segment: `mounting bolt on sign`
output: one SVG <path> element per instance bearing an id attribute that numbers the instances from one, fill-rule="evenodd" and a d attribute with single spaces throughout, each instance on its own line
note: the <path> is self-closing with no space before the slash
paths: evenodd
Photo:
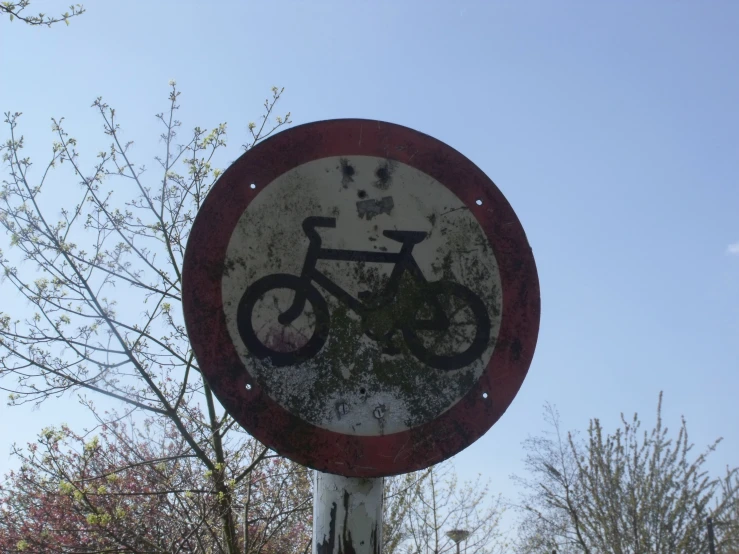
<path id="1" fill-rule="evenodd" d="M 325 498 L 351 494 L 346 504 L 315 505 L 325 537 L 314 537 L 315 552 L 345 551 L 355 512 L 361 482 L 425 468 L 455 455 L 481 437 L 505 412 L 524 380 L 535 350 L 540 316 L 539 284 L 533 254 L 516 214 L 493 182 L 466 157 L 438 140 L 408 128 L 380 121 L 345 119 L 304 124 L 270 137 L 240 157 L 216 182 L 196 216 L 187 245 L 183 269 L 183 308 L 188 335 L 203 375 L 228 413 L 254 437 L 280 454 L 320 472 L 343 476 L 349 480 L 317 478 L 317 483 L 330 483 L 335 490 Z M 379 552 L 380 535 L 364 545 L 352 544 L 356 552 Z"/>

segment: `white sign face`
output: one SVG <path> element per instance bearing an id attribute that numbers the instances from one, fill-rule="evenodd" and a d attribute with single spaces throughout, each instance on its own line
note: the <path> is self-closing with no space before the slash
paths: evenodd
<path id="1" fill-rule="evenodd" d="M 467 207 L 453 192 L 430 176 L 404 163 L 368 156 L 326 157 L 298 166 L 270 183 L 256 183 L 260 191 L 240 218 L 228 244 L 222 287 L 223 308 L 229 333 L 246 370 L 276 403 L 319 428 L 350 435 L 373 436 L 401 432 L 432 421 L 459 401 L 479 379 L 493 353 L 503 312 L 499 268 L 487 237 Z"/>

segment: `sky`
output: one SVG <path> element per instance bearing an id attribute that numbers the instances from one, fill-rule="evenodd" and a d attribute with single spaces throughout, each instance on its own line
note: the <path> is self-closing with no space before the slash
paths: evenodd
<path id="1" fill-rule="evenodd" d="M 168 81 L 178 81 L 183 126 L 229 124 L 234 156 L 272 85 L 285 88 L 280 111 L 291 111 L 293 124 L 343 117 L 378 119 L 405 125 L 436 137 L 466 155 L 494 181 L 517 212 L 533 249 L 541 283 L 542 315 L 538 345 L 529 374 L 508 411 L 487 434 L 454 458 L 462 478 L 481 473 L 495 490 L 515 500 L 516 490 L 509 475 L 523 473 L 522 441 L 545 430 L 541 407 L 548 401 L 559 409 L 564 429 L 586 430 L 590 418 L 599 418 L 609 432 L 615 430 L 621 414 L 639 413 L 648 429 L 654 423 L 658 394 L 664 390 L 663 419 L 676 431 L 682 414 L 698 451 L 722 436 L 724 440 L 706 465 L 716 476 L 726 465 L 739 466 L 739 151 L 739 3 L 672 1 L 637 2 L 535 1 L 253 2 L 127 1 L 87 0 L 85 15 L 49 29 L 0 21 L 0 109 L 23 112 L 21 127 L 30 157 L 46 159 L 53 141 L 49 118 L 63 116 L 75 135 L 94 154 L 108 145 L 90 104 L 100 95 L 115 108 L 127 135 L 135 140 L 138 156 L 151 163 L 161 147 L 155 114 L 167 109 Z M 13 442 L 24 443 L 52 421 L 82 426 L 87 420 L 73 398 L 67 397 L 36 409 L 0 407 L 0 474 L 15 465 L 8 452 Z M 1 311 L 26 310 L 6 281 L 0 284 Z M 35 0 L 34 11 L 63 12 L 64 2 Z"/>

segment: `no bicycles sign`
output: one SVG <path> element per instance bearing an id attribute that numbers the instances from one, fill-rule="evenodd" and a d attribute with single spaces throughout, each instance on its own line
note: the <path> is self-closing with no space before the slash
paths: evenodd
<path id="1" fill-rule="evenodd" d="M 539 286 L 534 260 L 521 224 L 500 191 L 478 167 L 452 148 L 428 136 L 398 125 L 368 120 L 331 120 L 299 126 L 270 138 L 239 158 L 217 181 L 198 212 L 188 241 L 183 270 L 183 297 L 186 326 L 201 371 L 226 410 L 252 435 L 279 453 L 314 469 L 348 476 L 375 477 L 422 469 L 456 454 L 484 434 L 504 413 L 522 384 L 534 352 L 540 316 Z"/>

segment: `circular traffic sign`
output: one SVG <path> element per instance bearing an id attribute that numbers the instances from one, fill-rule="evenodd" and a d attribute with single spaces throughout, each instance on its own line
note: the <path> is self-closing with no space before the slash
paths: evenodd
<path id="1" fill-rule="evenodd" d="M 539 327 L 540 295 L 534 258 L 518 218 L 496 185 L 466 157 L 438 140 L 408 128 L 380 121 L 345 119 L 304 124 L 271 137 L 240 157 L 216 182 L 196 216 L 187 245 L 183 270 L 183 304 L 187 331 L 202 373 L 228 413 L 254 437 L 284 456 L 318 470 L 350 476 L 374 477 L 418 470 L 448 458 L 477 440 L 501 417 L 520 388 L 533 356 Z"/>

